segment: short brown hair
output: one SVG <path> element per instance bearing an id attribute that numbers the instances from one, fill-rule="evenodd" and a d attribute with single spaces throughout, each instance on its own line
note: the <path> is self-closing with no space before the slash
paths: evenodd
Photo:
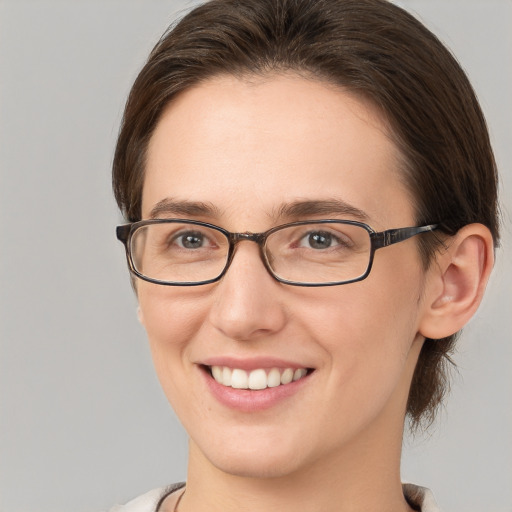
<path id="1" fill-rule="evenodd" d="M 474 92 L 464 72 L 451 54 L 436 37 L 415 18 L 395 5 L 383 0 L 213 0 L 194 9 L 161 37 L 134 83 L 127 102 L 113 162 L 113 188 L 119 206 L 128 221 L 141 219 L 141 201 L 147 145 L 163 110 L 176 94 L 215 75 L 226 74 L 240 76 L 273 72 L 294 71 L 336 84 L 374 103 L 386 119 L 403 158 L 402 177 L 414 198 L 417 225 L 440 223 L 444 232 L 451 236 L 466 224 L 477 222 L 489 227 L 496 244 L 499 237 L 497 194 L 497 171 L 485 121 Z M 454 335 L 440 340 L 425 340 L 415 372 L 408 401 L 407 411 L 415 427 L 422 421 L 431 422 L 448 386 L 448 369 L 456 339 Z M 425 236 L 418 243 L 426 268 L 437 245 L 437 238 Z"/>

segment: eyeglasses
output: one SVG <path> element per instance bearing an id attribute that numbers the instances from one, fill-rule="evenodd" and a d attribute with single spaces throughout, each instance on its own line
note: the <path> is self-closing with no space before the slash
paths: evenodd
<path id="1" fill-rule="evenodd" d="M 268 272 L 278 281 L 289 285 L 302 286 L 328 286 L 345 284 L 363 280 L 369 275 L 376 250 L 404 241 L 418 234 L 430 232 L 438 228 L 437 224 L 415 227 L 408 227 L 377 232 L 364 223 L 347 220 L 335 220 L 299 221 L 278 226 L 262 233 L 232 233 L 220 227 L 204 222 L 179 219 L 156 219 L 136 222 L 118 226 L 116 231 L 118 239 L 125 245 L 129 270 L 139 278 L 156 284 L 176 286 L 192 286 L 212 283 L 220 280 L 227 271 L 233 258 L 237 244 L 243 241 L 252 241 L 259 245 L 261 258 Z"/>

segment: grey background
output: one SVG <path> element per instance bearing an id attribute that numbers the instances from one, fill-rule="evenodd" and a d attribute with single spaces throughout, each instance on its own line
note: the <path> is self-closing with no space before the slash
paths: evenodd
<path id="1" fill-rule="evenodd" d="M 148 52 L 171 20 L 192 2 L 159 0 L 59 1 L 0 0 L 0 494 L 0 512 L 99 511 L 145 491 L 185 477 L 186 439 L 154 376 L 144 333 L 136 320 L 136 304 L 128 280 L 122 247 L 114 238 L 114 227 L 120 219 L 111 196 L 109 169 L 121 112 L 129 87 Z M 463 337 L 457 359 L 461 369 L 445 411 L 432 433 L 405 443 L 403 478 L 432 487 L 443 510 L 454 512 L 512 511 L 512 309 L 511 220 L 512 202 L 512 100 L 512 2 L 508 0 L 404 0 L 399 3 L 419 15 L 453 50 L 471 77 L 486 113 L 502 177 L 504 220 L 503 244 L 485 302 Z"/>

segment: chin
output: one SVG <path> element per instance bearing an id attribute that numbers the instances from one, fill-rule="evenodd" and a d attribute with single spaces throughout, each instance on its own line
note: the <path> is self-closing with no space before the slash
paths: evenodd
<path id="1" fill-rule="evenodd" d="M 296 461 L 290 460 L 289 456 L 285 461 L 278 457 L 268 455 L 264 456 L 255 457 L 251 455 L 228 453 L 219 458 L 215 457 L 209 458 L 211 464 L 221 471 L 230 475 L 247 478 L 262 479 L 269 479 L 280 478 L 291 475 L 297 471 L 300 465 Z"/>
<path id="2" fill-rule="evenodd" d="M 259 478 L 263 479 L 284 477 L 294 473 L 302 467 L 301 460 L 308 458 L 300 449 L 300 444 L 287 442 L 282 439 L 272 441 L 268 438 L 264 438 L 258 443 L 253 436 L 252 441 L 247 442 L 248 437 L 238 442 L 228 439 L 214 443 L 209 439 L 205 448 L 195 444 L 195 448 L 199 450 L 212 466 L 225 473 L 235 476 L 250 478 Z"/>

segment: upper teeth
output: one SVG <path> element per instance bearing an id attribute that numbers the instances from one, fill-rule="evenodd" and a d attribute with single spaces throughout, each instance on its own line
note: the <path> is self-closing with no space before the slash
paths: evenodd
<path id="1" fill-rule="evenodd" d="M 269 387 L 276 387 L 282 384 L 287 384 L 303 377 L 307 374 L 307 370 L 303 368 L 296 369 L 288 368 L 285 369 L 273 368 L 269 370 L 261 369 L 256 369 L 249 372 L 242 369 L 234 369 L 223 366 L 212 366 L 211 371 L 213 378 L 222 385 L 238 389 L 243 389 L 260 390 Z"/>

